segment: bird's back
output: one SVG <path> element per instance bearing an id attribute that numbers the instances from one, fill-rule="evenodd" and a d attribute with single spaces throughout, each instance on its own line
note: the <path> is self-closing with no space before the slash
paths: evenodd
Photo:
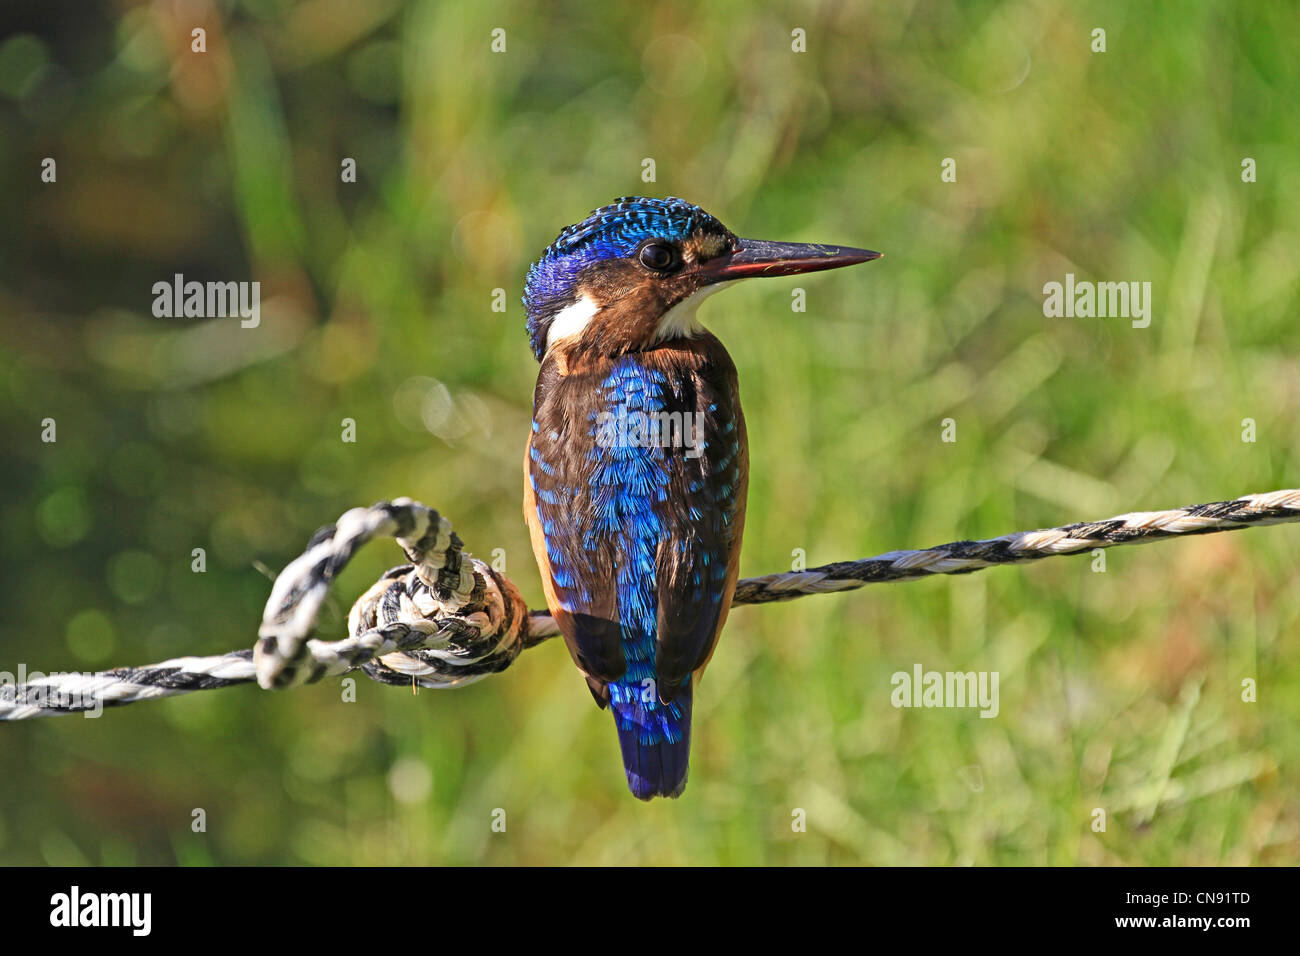
<path id="1" fill-rule="evenodd" d="M 614 712 L 630 788 L 637 797 L 678 796 L 686 781 L 693 686 L 713 650 L 734 593 L 747 487 L 747 449 L 733 363 L 716 337 L 704 333 L 628 354 L 567 363 L 564 356 L 547 356 L 534 395 L 534 419 L 525 465 L 525 511 L 550 605 L 571 652 L 598 701 Z"/>

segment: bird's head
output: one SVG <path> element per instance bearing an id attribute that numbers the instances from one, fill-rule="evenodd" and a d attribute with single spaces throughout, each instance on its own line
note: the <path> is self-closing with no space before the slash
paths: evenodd
<path id="1" fill-rule="evenodd" d="M 737 279 L 760 276 L 779 276 L 836 268 L 880 258 L 880 253 L 847 247 L 740 239 L 703 209 L 680 199 L 625 197 L 597 210 L 581 222 L 565 228 L 528 271 L 524 296 L 531 346 L 539 361 L 553 348 L 612 357 L 649 348 L 662 341 L 690 335 L 699 330 L 694 314 L 704 297 Z"/>

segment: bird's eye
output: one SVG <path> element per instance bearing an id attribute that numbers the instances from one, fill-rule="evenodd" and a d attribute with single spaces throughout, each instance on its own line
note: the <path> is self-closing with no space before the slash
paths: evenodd
<path id="1" fill-rule="evenodd" d="M 641 248 L 638 257 L 641 264 L 652 270 L 661 272 L 666 271 L 675 265 L 677 258 L 676 250 L 672 247 L 661 243 L 649 243 Z"/>

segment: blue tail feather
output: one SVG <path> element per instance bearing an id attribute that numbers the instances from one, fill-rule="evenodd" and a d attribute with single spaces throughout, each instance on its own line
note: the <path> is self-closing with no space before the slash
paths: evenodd
<path id="1" fill-rule="evenodd" d="M 688 775 L 693 687 L 688 680 L 671 703 L 665 704 L 651 694 L 646 694 L 639 685 L 630 685 L 619 682 L 611 683 L 611 711 L 614 715 L 629 789 L 638 799 L 649 800 L 657 796 L 676 798 L 684 791 Z"/>

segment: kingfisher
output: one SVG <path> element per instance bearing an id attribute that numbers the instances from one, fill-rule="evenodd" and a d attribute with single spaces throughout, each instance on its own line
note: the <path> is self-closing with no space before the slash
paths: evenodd
<path id="1" fill-rule="evenodd" d="M 702 208 L 679 198 L 623 197 L 565 228 L 528 271 L 524 300 L 530 344 L 540 366 L 524 463 L 524 512 L 550 611 L 597 704 L 613 713 L 629 789 L 636 798 L 679 797 L 687 782 L 693 694 L 726 620 L 737 579 L 748 483 L 748 447 L 734 363 L 719 340 L 699 324 L 695 313 L 704 298 L 742 278 L 789 275 L 838 268 L 879 258 L 881 253 L 857 248 L 740 239 Z"/>

